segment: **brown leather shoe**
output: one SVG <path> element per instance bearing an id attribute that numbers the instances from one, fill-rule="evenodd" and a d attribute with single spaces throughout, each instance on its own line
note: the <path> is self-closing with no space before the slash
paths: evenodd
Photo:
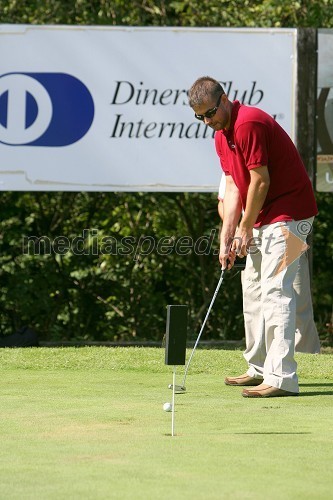
<path id="1" fill-rule="evenodd" d="M 239 386 L 256 386 L 262 384 L 263 380 L 263 379 L 254 378 L 249 376 L 248 374 L 245 374 L 240 376 L 234 377 L 226 377 L 225 379 L 225 383 L 226 385 Z"/>
<path id="2" fill-rule="evenodd" d="M 264 384 L 262 384 L 255 389 L 245 389 L 241 392 L 243 397 L 254 398 L 281 397 L 292 396 L 298 396 L 298 393 L 291 392 L 287 391 L 271 386 Z"/>

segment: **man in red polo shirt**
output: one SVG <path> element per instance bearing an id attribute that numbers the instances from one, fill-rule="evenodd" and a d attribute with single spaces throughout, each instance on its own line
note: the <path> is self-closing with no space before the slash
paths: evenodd
<path id="1" fill-rule="evenodd" d="M 197 117 L 215 130 L 215 145 L 226 179 L 226 189 L 224 199 L 224 219 L 221 233 L 219 258 L 222 268 L 232 267 L 237 253 L 241 258 L 248 254 L 243 283 L 244 309 L 244 322 L 248 337 L 254 339 L 252 344 L 247 347 L 244 356 L 248 364 L 248 370 L 244 375 L 226 378 L 227 385 L 257 386 L 252 389 L 243 389 L 243 397 L 269 397 L 298 395 L 299 391 L 294 354 L 296 322 L 296 303 L 293 285 L 301 253 L 306 249 L 305 238 L 311 230 L 313 219 L 317 212 L 312 186 L 298 152 L 288 135 L 274 119 L 261 110 L 230 101 L 219 82 L 210 77 L 201 77 L 193 84 L 189 92 L 189 102 Z"/>

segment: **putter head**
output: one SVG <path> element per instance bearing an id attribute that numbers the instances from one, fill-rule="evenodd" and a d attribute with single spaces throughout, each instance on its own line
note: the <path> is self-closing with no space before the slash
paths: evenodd
<path id="1" fill-rule="evenodd" d="M 175 385 L 175 392 L 181 394 L 181 393 L 185 393 L 186 391 L 186 387 L 184 386 L 179 385 Z M 168 388 L 171 389 L 173 389 L 173 384 L 169 384 Z"/>

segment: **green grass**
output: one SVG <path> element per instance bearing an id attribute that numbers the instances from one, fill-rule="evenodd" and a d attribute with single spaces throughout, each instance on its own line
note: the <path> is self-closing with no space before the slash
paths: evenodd
<path id="1" fill-rule="evenodd" d="M 301 394 L 298 398 L 247 399 L 240 397 L 241 389 L 224 386 L 224 376 L 242 373 L 245 367 L 241 351 L 200 350 L 195 354 L 187 381 L 187 393 L 176 397 L 176 436 L 171 438 L 171 414 L 162 411 L 163 403 L 171 400 L 171 392 L 167 387 L 172 381 L 172 369 L 164 365 L 164 349 L 87 347 L 55 349 L 0 349 L 1 383 L 0 428 L 0 499 L 58 499 L 170 499 L 282 499 L 332 499 L 333 483 L 332 469 L 333 457 L 333 358 L 332 354 L 314 355 L 297 355 Z M 178 370 L 177 383 L 182 382 L 182 366 Z"/>

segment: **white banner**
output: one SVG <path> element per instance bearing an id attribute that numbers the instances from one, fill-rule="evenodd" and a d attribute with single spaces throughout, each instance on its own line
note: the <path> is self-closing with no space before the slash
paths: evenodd
<path id="1" fill-rule="evenodd" d="M 196 119 L 187 102 L 187 91 L 197 77 L 208 75 L 220 80 L 231 100 L 237 99 L 246 104 L 257 106 L 271 114 L 293 138 L 295 127 L 296 51 L 297 33 L 296 29 L 227 29 L 100 27 L 1 25 L 0 30 L 0 157 L 0 190 L 136 191 L 217 191 L 221 172 L 210 129 Z"/>

